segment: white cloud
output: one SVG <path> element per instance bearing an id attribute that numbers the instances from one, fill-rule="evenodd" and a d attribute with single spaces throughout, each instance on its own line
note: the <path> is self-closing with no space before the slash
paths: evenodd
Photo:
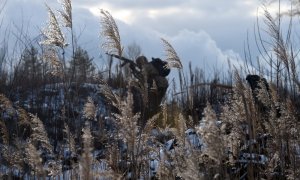
<path id="1" fill-rule="evenodd" d="M 221 0 L 213 2 L 210 0 L 189 0 L 181 1 L 177 0 L 155 1 L 142 0 L 138 1 L 126 0 L 117 0 L 115 1 L 91 1 L 94 3 L 86 3 L 84 6 L 96 14 L 99 14 L 99 8 L 107 9 L 115 18 L 128 24 L 137 27 L 145 27 L 161 33 L 173 36 L 177 34 L 184 29 L 196 32 L 203 30 L 207 32 L 216 42 L 222 50 L 231 49 L 242 54 L 243 50 L 243 43 L 246 38 L 247 30 L 252 31 L 256 18 L 253 14 L 260 5 L 260 0 L 246 0 L 242 1 L 238 0 Z M 83 6 L 82 4 L 77 4 L 77 6 Z"/>
<path id="2" fill-rule="evenodd" d="M 100 43 L 99 34 L 100 30 L 99 9 L 102 8 L 110 11 L 117 21 L 123 42 L 125 46 L 133 42 L 141 45 L 142 49 L 146 56 L 151 57 L 163 57 L 163 48 L 159 37 L 164 37 L 172 43 L 186 67 L 190 60 L 195 66 L 211 68 L 216 65 L 222 67 L 226 64 L 229 57 L 236 63 L 241 60 L 241 54 L 243 54 L 243 45 L 246 38 L 247 28 L 251 33 L 255 19 L 253 13 L 257 8 L 259 4 L 259 0 L 234 0 L 230 1 L 226 0 L 221 0 L 212 2 L 211 0 L 188 0 L 184 1 L 178 0 L 152 0 L 154 1 L 144 0 L 135 1 L 129 0 L 116 0 L 112 1 L 104 0 L 100 1 L 96 0 L 81 1 L 83 0 L 73 0 L 73 6 L 76 31 L 76 35 L 80 35 L 79 44 L 83 46 L 97 58 L 100 52 L 99 47 Z M 17 24 L 21 24 L 22 20 L 30 21 L 30 28 L 42 27 L 47 22 L 47 13 L 43 2 L 39 0 L 16 0 L 12 1 L 8 0 L 5 19 L 6 22 L 12 21 Z M 46 0 L 54 10 L 60 8 L 58 1 Z M 34 32 L 39 33 L 36 29 Z"/>
<path id="3" fill-rule="evenodd" d="M 185 71 L 187 70 L 189 62 L 192 62 L 193 67 L 198 67 L 206 69 L 206 74 L 213 73 L 213 70 L 218 70 L 226 72 L 228 68 L 228 60 L 230 60 L 232 65 L 239 67 L 243 64 L 242 57 L 241 59 L 240 54 L 231 49 L 222 50 L 217 44 L 215 40 L 206 32 L 204 30 L 196 32 L 185 29 L 176 34 L 172 36 L 167 35 L 154 31 L 150 29 L 143 29 L 138 27 L 130 26 L 124 23 L 119 23 L 120 27 L 119 28 L 121 35 L 122 41 L 125 46 L 133 42 L 135 42 L 142 47 L 142 50 L 145 56 L 149 59 L 152 57 L 158 57 L 164 60 L 164 50 L 160 38 L 162 37 L 169 41 L 172 45 L 178 54 L 183 64 Z"/>
<path id="4" fill-rule="evenodd" d="M 234 65 L 238 66 L 242 63 L 242 59 L 239 54 L 230 49 L 224 51 L 219 48 L 215 40 L 213 40 L 209 34 L 205 31 L 201 31 L 195 32 L 187 30 L 182 30 L 180 33 L 173 37 L 169 37 L 172 44 L 173 44 L 182 60 L 184 67 L 188 67 L 188 63 L 192 61 L 193 67 L 199 67 L 206 68 L 206 71 L 211 71 L 215 68 L 219 70 L 226 69 L 225 67 L 228 67 L 229 58 Z"/>

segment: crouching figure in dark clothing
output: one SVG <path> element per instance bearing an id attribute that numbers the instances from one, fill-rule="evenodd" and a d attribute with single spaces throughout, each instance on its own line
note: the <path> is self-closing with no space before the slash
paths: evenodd
<path id="1" fill-rule="evenodd" d="M 281 114 L 281 109 L 279 105 L 274 103 L 272 99 L 270 86 L 269 85 L 266 79 L 261 77 L 257 75 L 249 75 L 251 74 L 247 75 L 246 79 L 248 82 L 252 91 L 252 93 L 257 110 L 259 113 L 261 120 L 261 125 L 264 131 L 266 132 L 265 125 L 264 127 L 263 121 L 267 121 L 268 122 L 270 117 L 270 113 L 272 109 L 275 110 L 276 114 L 276 118 L 280 118 Z M 263 89 L 265 89 L 265 93 L 264 91 L 265 97 L 267 99 L 263 99 L 259 97 L 259 91 Z"/>
<path id="2" fill-rule="evenodd" d="M 158 113 L 160 109 L 160 105 L 166 93 L 167 89 L 169 85 L 166 76 L 168 76 L 171 70 L 167 66 L 167 62 L 163 61 L 158 58 L 152 58 L 152 61 L 148 62 L 147 58 L 145 56 L 141 56 L 136 59 L 136 69 L 132 70 L 134 75 L 138 81 L 139 86 L 131 86 L 133 94 L 134 106 L 134 113 L 141 112 L 141 119 L 140 124 L 143 128 L 149 118 Z"/>
<path id="3" fill-rule="evenodd" d="M 131 93 L 132 91 L 134 104 L 133 105 L 133 113 L 141 113 L 140 118 L 139 125 L 143 128 L 149 119 L 160 111 L 160 105 L 166 93 L 167 89 L 169 85 L 166 76 L 168 76 L 170 72 L 170 69 L 167 62 L 162 60 L 159 58 L 152 58 L 152 61 L 149 62 L 145 56 L 139 56 L 135 61 L 122 57 L 115 55 L 111 55 L 125 62 L 120 66 L 124 66 L 125 64 L 129 64 L 130 69 L 134 77 L 134 80 L 129 86 Z"/>

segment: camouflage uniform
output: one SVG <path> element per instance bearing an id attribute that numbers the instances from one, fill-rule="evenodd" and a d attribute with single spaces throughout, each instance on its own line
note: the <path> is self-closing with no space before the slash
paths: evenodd
<path id="1" fill-rule="evenodd" d="M 152 62 L 148 62 L 145 56 L 141 56 L 136 59 L 137 68 L 139 68 L 134 75 L 138 79 L 140 86 L 139 88 L 135 87 L 131 88 L 133 93 L 134 103 L 134 112 L 141 112 L 141 120 L 140 125 L 143 126 L 147 123 L 145 122 L 154 115 L 158 113 L 160 109 L 160 105 L 163 98 L 166 93 L 168 86 L 168 81 L 165 76 L 169 74 L 170 70 L 163 67 L 167 63 L 157 58 L 152 58 Z"/>

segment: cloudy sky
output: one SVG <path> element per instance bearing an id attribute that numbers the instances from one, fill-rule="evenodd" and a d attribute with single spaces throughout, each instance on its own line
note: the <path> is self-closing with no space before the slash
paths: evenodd
<path id="1" fill-rule="evenodd" d="M 259 0 L 219 0 L 215 1 L 209 0 L 139 0 L 135 1 L 131 0 L 73 0 L 73 18 L 76 30 L 76 34 L 79 38 L 80 45 L 87 50 L 94 56 L 96 61 L 99 60 L 100 48 L 100 40 L 99 36 L 100 28 L 100 9 L 108 10 L 116 20 L 121 34 L 122 43 L 125 47 L 134 42 L 141 46 L 143 54 L 149 58 L 154 57 L 164 58 L 164 53 L 162 44 L 160 38 L 162 37 L 168 40 L 174 47 L 186 68 L 189 61 L 193 64 L 208 71 L 212 71 L 214 67 L 221 69 L 226 66 L 228 57 L 234 63 L 242 61 L 244 54 L 244 45 L 246 41 L 248 32 L 250 39 L 253 39 L 254 29 L 258 12 L 263 3 Z M 4 10 L 1 16 L 3 20 L 2 31 L 4 26 L 9 27 L 15 31 L 21 28 L 33 37 L 38 34 L 41 28 L 45 27 L 48 18 L 45 6 L 45 2 L 53 9 L 59 9 L 61 8 L 58 2 L 53 0 L 8 0 Z M 254 41 L 250 41 L 250 49 L 255 57 L 257 53 Z M 276 11 L 275 7 L 269 9 Z"/>

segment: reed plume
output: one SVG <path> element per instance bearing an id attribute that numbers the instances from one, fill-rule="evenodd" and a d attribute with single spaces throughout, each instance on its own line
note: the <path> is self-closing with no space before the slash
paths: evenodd
<path id="1" fill-rule="evenodd" d="M 92 120 L 96 120 L 96 107 L 92 98 L 90 97 L 88 97 L 88 99 L 84 106 L 83 115 L 86 119 Z"/>
<path id="2" fill-rule="evenodd" d="M 82 135 L 84 147 L 83 148 L 83 153 L 81 157 L 80 163 L 81 169 L 81 175 L 83 179 L 89 180 L 93 179 L 92 170 L 93 158 L 91 153 L 93 149 L 93 138 L 90 130 L 90 126 L 86 121 L 85 126 L 85 128 L 81 131 L 83 131 L 83 135 Z"/>
<path id="3" fill-rule="evenodd" d="M 33 144 L 34 143 L 36 145 L 40 145 L 40 147 L 45 149 L 46 150 L 51 153 L 53 148 L 51 144 L 50 143 L 47 133 L 42 122 L 36 115 L 30 114 L 31 120 L 31 128 L 33 132 L 30 137 Z"/>
<path id="4" fill-rule="evenodd" d="M 28 141 L 27 144 L 25 151 L 26 157 L 25 161 L 27 162 L 37 176 L 39 177 L 44 174 L 44 168 L 43 170 L 42 160 L 38 151 L 34 145 L 33 145 L 31 141 Z"/>
<path id="5" fill-rule="evenodd" d="M 8 145 L 9 143 L 9 133 L 6 126 L 4 121 L 0 120 L 0 139 L 4 145 Z"/>
<path id="6" fill-rule="evenodd" d="M 170 43 L 166 40 L 162 38 L 161 39 L 162 41 L 165 49 L 166 55 L 166 60 L 168 64 L 167 63 L 168 68 L 177 68 L 181 69 L 183 67 L 179 57 L 178 56 L 175 50 Z"/>
<path id="7" fill-rule="evenodd" d="M 63 76 L 63 64 L 59 59 L 57 52 L 54 48 L 50 47 L 45 47 L 44 51 L 45 50 L 43 58 L 44 58 L 46 62 L 50 62 L 51 67 L 51 71 L 47 72 L 54 76 L 58 76 L 59 77 Z"/>
<path id="8" fill-rule="evenodd" d="M 100 36 L 104 38 L 104 43 L 102 44 L 102 48 L 108 52 L 113 54 L 115 53 L 120 56 L 122 56 L 123 50 L 123 48 L 121 44 L 121 40 L 119 32 L 118 27 L 114 19 L 109 12 L 102 9 L 100 11 L 101 15 L 101 22 L 100 20 L 102 27 L 102 31 L 100 32 Z"/>
<path id="9" fill-rule="evenodd" d="M 100 93 L 107 99 L 107 103 L 117 108 L 118 108 L 121 100 L 121 98 L 118 94 L 114 93 L 107 83 L 105 82 L 101 79 L 100 80 Z"/>
<path id="10" fill-rule="evenodd" d="M 71 0 L 59 0 L 59 1 L 63 8 L 63 10 L 59 10 L 59 12 L 62 17 L 65 28 L 66 27 L 72 28 L 72 5 Z"/>
<path id="11" fill-rule="evenodd" d="M 45 38 L 45 40 L 41 42 L 41 44 L 53 46 L 64 48 L 65 47 L 68 45 L 65 41 L 65 39 L 61 29 L 59 25 L 58 20 L 51 8 L 47 5 L 46 5 L 49 15 L 49 21 L 47 26 L 42 32 Z"/>

